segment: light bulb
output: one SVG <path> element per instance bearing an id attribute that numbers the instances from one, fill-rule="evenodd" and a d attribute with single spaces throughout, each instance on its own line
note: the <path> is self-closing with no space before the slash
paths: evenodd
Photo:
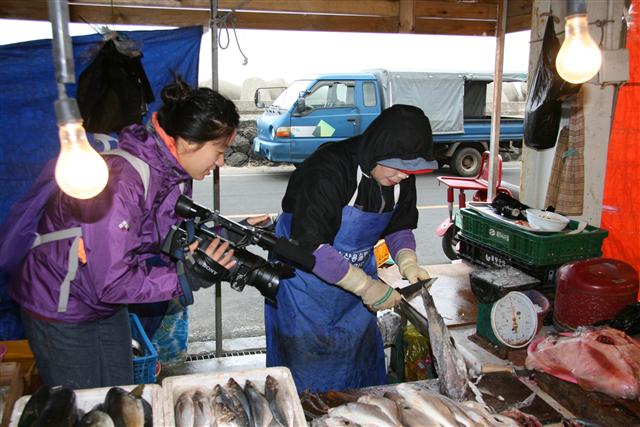
<path id="1" fill-rule="evenodd" d="M 590 36 L 586 14 L 568 16 L 565 20 L 565 38 L 556 58 L 556 67 L 559 74 L 563 79 L 571 83 L 577 84 L 586 82 L 598 73 L 602 62 L 602 57 L 601 52 L 598 46 Z"/>
<path id="2" fill-rule="evenodd" d="M 86 134 L 81 122 L 70 122 L 59 125 L 59 135 L 61 148 L 55 169 L 55 178 L 61 190 L 70 196 L 79 199 L 89 199 L 100 193 L 106 187 L 109 172 L 104 159 L 90 145 L 87 139 Z"/>

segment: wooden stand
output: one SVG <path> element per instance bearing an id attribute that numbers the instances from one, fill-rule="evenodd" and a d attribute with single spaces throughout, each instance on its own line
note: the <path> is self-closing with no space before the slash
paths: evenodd
<path id="1" fill-rule="evenodd" d="M 598 392 L 589 392 L 584 390 L 578 385 L 561 380 L 545 373 L 535 372 L 535 378 L 538 386 L 577 417 L 595 421 L 605 426 L 640 426 L 640 402 L 614 398 Z"/>
<path id="2" fill-rule="evenodd" d="M 16 362 L 4 362 L 0 364 L 0 387 L 8 387 L 8 390 L 3 395 L 4 405 L 2 417 L 0 424 L 1 427 L 5 427 L 9 425 L 10 420 L 14 404 L 23 394 L 23 380 L 20 369 L 20 364 Z"/>

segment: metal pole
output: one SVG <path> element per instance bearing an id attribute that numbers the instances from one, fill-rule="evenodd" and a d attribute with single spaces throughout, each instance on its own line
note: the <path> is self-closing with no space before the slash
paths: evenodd
<path id="1" fill-rule="evenodd" d="M 489 181 L 487 199 L 488 201 L 492 201 L 496 195 L 497 179 L 497 161 L 499 153 L 501 104 L 502 92 L 502 82 L 504 51 L 504 46 L 507 10 L 507 0 L 498 1 L 496 28 L 496 44 L 495 65 L 493 87 L 493 105 L 491 126 L 490 149 L 490 157 L 488 181 Z"/>
<path id="2" fill-rule="evenodd" d="M 212 89 L 218 92 L 218 51 L 217 28 L 216 20 L 218 8 L 218 0 L 210 0 L 210 23 L 212 68 L 211 72 L 212 82 Z M 215 326 L 216 348 L 216 357 L 221 357 L 223 352 L 222 325 L 222 306 L 221 283 L 216 281 L 215 288 Z M 213 210 L 220 210 L 220 176 L 219 169 L 215 168 L 213 172 Z"/>

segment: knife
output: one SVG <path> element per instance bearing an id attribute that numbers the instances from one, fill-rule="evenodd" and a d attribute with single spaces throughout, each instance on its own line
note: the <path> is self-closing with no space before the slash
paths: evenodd
<path id="1" fill-rule="evenodd" d="M 417 296 L 421 292 L 423 287 L 425 286 L 429 289 L 438 278 L 435 277 L 424 280 L 420 280 L 415 283 L 405 287 L 401 288 L 395 288 L 407 301 L 410 301 Z"/>

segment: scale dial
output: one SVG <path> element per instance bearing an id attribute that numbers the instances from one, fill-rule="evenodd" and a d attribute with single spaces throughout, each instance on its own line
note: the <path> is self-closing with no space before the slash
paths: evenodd
<path id="1" fill-rule="evenodd" d="M 536 333 L 538 324 L 538 316 L 534 305 L 530 299 L 524 294 L 520 292 L 514 291 L 509 293 L 494 303 L 491 312 L 491 326 L 494 334 L 501 343 L 509 347 L 516 348 L 520 348 L 526 346 L 534 337 Z"/>

